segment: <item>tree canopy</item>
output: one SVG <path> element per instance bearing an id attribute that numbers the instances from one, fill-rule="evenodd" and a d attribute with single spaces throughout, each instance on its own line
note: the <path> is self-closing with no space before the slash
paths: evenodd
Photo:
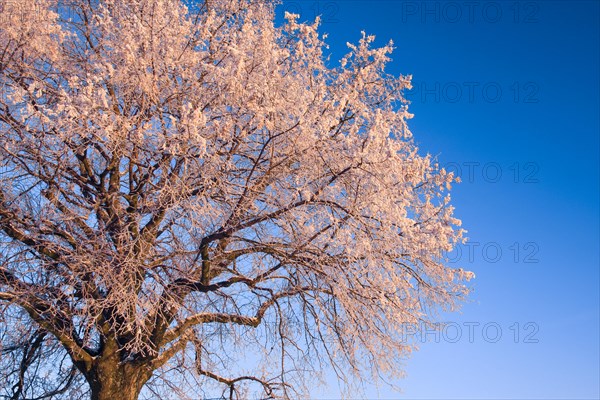
<path id="1" fill-rule="evenodd" d="M 410 77 L 388 75 L 385 71 L 393 46 L 373 47 L 373 37 L 364 34 L 337 65 L 327 59 L 318 21 L 303 24 L 297 15 L 287 14 L 284 24 L 275 24 L 274 4 L 267 1 L 213 0 L 189 4 L 176 0 L 27 0 L 4 3 L 0 23 L 0 378 L 4 398 L 34 398 L 46 395 L 100 399 L 172 396 L 289 397 L 308 392 L 306 383 L 327 365 L 344 381 L 399 372 L 398 363 L 413 347 L 401 337 L 402 326 L 430 321 L 434 310 L 455 308 L 463 299 L 472 273 L 449 267 L 443 257 L 463 236 L 447 193 L 455 178 L 418 150 L 405 121 L 411 117 L 401 91 L 410 88 Z"/>

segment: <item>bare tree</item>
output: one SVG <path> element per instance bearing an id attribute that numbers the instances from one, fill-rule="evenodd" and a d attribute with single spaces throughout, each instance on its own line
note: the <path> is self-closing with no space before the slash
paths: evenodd
<path id="1" fill-rule="evenodd" d="M 464 283 L 472 274 L 445 266 L 444 254 L 463 238 L 446 192 L 455 178 L 417 151 L 405 122 L 410 116 L 401 92 L 410 86 L 410 77 L 393 77 L 383 72 L 393 45 L 373 49 L 372 37 L 364 35 L 337 67 L 330 67 L 316 23 L 298 23 L 298 16 L 288 14 L 282 27 L 274 24 L 274 5 L 266 1 L 212 0 L 186 6 L 178 0 L 75 0 L 58 3 L 47 0 L 3 1 L 0 33 L 0 259 L 1 383 L 4 399 L 90 396 L 94 399 L 180 398 L 215 394 L 231 397 L 290 397 L 306 392 L 306 384 L 324 366 L 330 366 L 346 384 L 363 375 L 396 374 L 398 361 L 412 348 L 400 335 L 403 326 L 430 320 L 433 310 L 457 306 L 467 292 Z"/>

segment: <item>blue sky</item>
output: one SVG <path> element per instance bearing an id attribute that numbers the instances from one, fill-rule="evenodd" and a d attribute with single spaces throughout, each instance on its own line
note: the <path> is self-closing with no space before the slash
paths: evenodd
<path id="1" fill-rule="evenodd" d="M 358 41 L 361 29 L 376 36 L 381 45 L 392 39 L 397 47 L 388 71 L 394 74 L 413 74 L 414 89 L 407 94 L 414 117 L 410 125 L 421 152 L 437 155 L 440 162 L 461 175 L 463 182 L 453 188 L 453 201 L 471 242 L 450 255 L 454 264 L 475 271 L 474 292 L 460 314 L 442 315 L 439 320 L 450 323 L 437 340 L 434 332 L 418 338 L 421 349 L 405 362 L 406 378 L 396 383 L 404 393 L 368 387 L 366 394 L 372 398 L 418 398 L 427 399 L 472 398 L 591 399 L 600 397 L 599 338 L 599 60 L 599 1 L 464 1 L 447 2 L 342 0 L 338 1 L 285 1 L 278 9 L 300 13 L 303 20 L 312 20 L 318 13 L 323 17 L 322 32 L 328 32 L 332 61 L 346 52 L 345 43 Z M 338 398 L 335 383 L 329 390 L 314 392 L 314 397 Z"/>

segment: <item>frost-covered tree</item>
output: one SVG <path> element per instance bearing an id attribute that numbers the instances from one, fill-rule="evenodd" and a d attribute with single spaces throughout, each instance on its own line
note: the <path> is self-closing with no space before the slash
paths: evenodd
<path id="1" fill-rule="evenodd" d="M 300 394 L 326 365 L 344 382 L 399 372 L 398 363 L 412 347 L 401 336 L 402 326 L 430 321 L 434 310 L 455 308 L 467 292 L 465 282 L 472 274 L 445 266 L 444 254 L 463 238 L 446 193 L 454 177 L 420 154 L 405 123 L 410 116 L 401 92 L 410 86 L 410 77 L 392 77 L 383 71 L 393 47 L 372 48 L 373 37 L 364 36 L 334 68 L 323 54 L 324 44 L 316 23 L 298 23 L 298 16 L 287 14 L 285 24 L 275 25 L 274 4 L 263 0 L 207 0 L 186 5 L 178 0 L 69 0 L 2 1 L 0 28 L 0 393 L 5 398 L 37 398 L 41 396 L 91 399 L 196 398 L 204 395 L 290 397 Z"/>

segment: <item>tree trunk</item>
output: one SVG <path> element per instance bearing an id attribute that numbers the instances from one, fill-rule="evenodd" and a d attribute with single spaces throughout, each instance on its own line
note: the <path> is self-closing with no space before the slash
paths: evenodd
<path id="1" fill-rule="evenodd" d="M 139 395 L 140 390 L 133 386 L 128 386 L 110 385 L 112 386 L 100 387 L 92 388 L 91 396 L 91 400 L 137 400 Z"/>
<path id="2" fill-rule="evenodd" d="M 151 375 L 143 365 L 138 365 L 127 363 L 123 364 L 109 363 L 103 363 L 97 365 L 85 375 L 90 386 L 91 392 L 91 400 L 137 400 L 143 386 Z"/>

